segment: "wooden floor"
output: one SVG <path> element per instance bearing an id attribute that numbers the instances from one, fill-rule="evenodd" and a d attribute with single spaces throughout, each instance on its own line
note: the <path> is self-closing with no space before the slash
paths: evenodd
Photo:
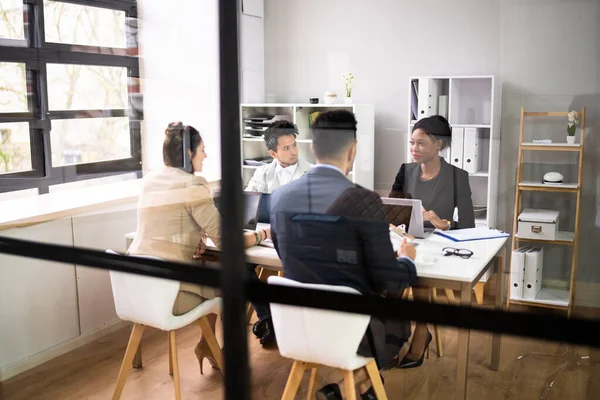
<path id="1" fill-rule="evenodd" d="M 578 357 L 590 354 L 587 349 L 570 347 L 554 343 L 509 337 L 503 337 L 500 370 L 496 372 L 489 370 L 491 334 L 475 332 L 471 335 L 468 399 L 600 399 L 600 364 L 591 364 L 586 359 L 583 366 L 577 366 Z M 110 399 L 130 330 L 123 329 L 4 382 L 3 389 L 4 400 L 68 399 Z M 418 368 L 410 370 L 391 370 L 383 373 L 388 399 L 452 399 L 454 394 L 457 345 L 457 334 L 454 328 L 442 328 L 445 356 L 439 359 L 433 346 L 431 350 L 431 358 Z M 144 368 L 132 371 L 125 386 L 122 399 L 161 400 L 174 398 L 172 381 L 168 373 L 167 333 L 148 329 L 143 336 Z M 178 332 L 178 349 L 183 399 L 218 399 L 223 397 L 222 376 L 205 361 L 205 374 L 201 376 L 193 349 L 199 337 L 199 329 L 193 326 Z M 248 335 L 252 372 L 251 394 L 253 399 L 277 399 L 281 396 L 291 365 L 290 361 L 282 358 L 276 350 L 263 350 L 248 328 Z M 319 371 L 318 386 L 334 381 L 341 381 L 340 377 L 328 370 Z M 545 397 L 541 397 L 550 377 L 562 364 L 567 366 Z M 555 354 L 555 357 L 528 357 L 517 361 L 518 356 L 529 352 Z M 305 399 L 309 377 L 306 373 L 297 398 Z"/>

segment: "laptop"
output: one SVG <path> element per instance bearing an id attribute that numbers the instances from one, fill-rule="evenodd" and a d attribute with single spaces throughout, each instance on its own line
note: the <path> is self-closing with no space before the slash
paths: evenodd
<path id="1" fill-rule="evenodd" d="M 258 223 L 259 206 L 261 202 L 261 198 L 263 194 L 260 192 L 243 192 L 244 200 L 244 214 L 243 229 L 248 230 L 255 231 Z M 220 190 L 213 190 L 213 200 L 220 213 L 221 211 L 221 195 Z"/>
<path id="2" fill-rule="evenodd" d="M 404 207 L 411 207 L 411 212 L 410 221 L 408 225 L 407 233 L 417 238 L 425 238 L 434 231 L 434 229 L 426 228 L 424 226 L 422 214 L 422 203 L 420 199 L 411 199 L 395 198 L 381 197 L 383 204 Z"/>
<path id="3" fill-rule="evenodd" d="M 271 194 L 263 193 L 261 199 L 258 211 L 258 222 L 261 223 L 270 223 L 270 200 Z"/>

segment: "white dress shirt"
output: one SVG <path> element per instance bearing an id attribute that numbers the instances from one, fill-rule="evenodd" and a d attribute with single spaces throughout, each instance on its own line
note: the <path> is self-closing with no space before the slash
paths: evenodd
<path id="1" fill-rule="evenodd" d="M 297 163 L 284 168 L 276 161 L 277 163 L 275 171 L 281 185 L 284 185 L 292 181 L 292 179 L 296 170 L 298 164 Z"/>

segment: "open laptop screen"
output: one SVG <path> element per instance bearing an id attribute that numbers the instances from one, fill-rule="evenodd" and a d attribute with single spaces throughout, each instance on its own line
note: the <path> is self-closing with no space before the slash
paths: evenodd
<path id="1" fill-rule="evenodd" d="M 244 200 L 244 214 L 243 229 L 251 230 L 255 230 L 258 222 L 258 215 L 259 205 L 261 201 L 262 193 L 258 192 L 243 192 Z M 215 190 L 213 193 L 213 199 L 218 210 L 221 212 L 221 196 L 220 190 Z"/>

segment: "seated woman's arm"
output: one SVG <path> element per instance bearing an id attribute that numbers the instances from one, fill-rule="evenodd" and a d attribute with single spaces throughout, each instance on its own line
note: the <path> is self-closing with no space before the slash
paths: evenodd
<path id="1" fill-rule="evenodd" d="M 190 214 L 198 224 L 202 228 L 217 247 L 221 248 L 222 243 L 221 236 L 221 218 L 219 213 L 210 194 L 210 190 L 206 185 L 198 184 L 189 189 L 193 192 L 192 197 L 194 201 L 188 203 L 187 207 Z M 270 228 L 255 232 L 244 232 L 244 248 L 251 247 L 270 237 Z"/>
<path id="2" fill-rule="evenodd" d="M 405 164 L 402 164 L 395 178 L 392 188 L 390 192 L 389 197 L 399 197 L 399 194 L 402 198 L 405 194 Z"/>

